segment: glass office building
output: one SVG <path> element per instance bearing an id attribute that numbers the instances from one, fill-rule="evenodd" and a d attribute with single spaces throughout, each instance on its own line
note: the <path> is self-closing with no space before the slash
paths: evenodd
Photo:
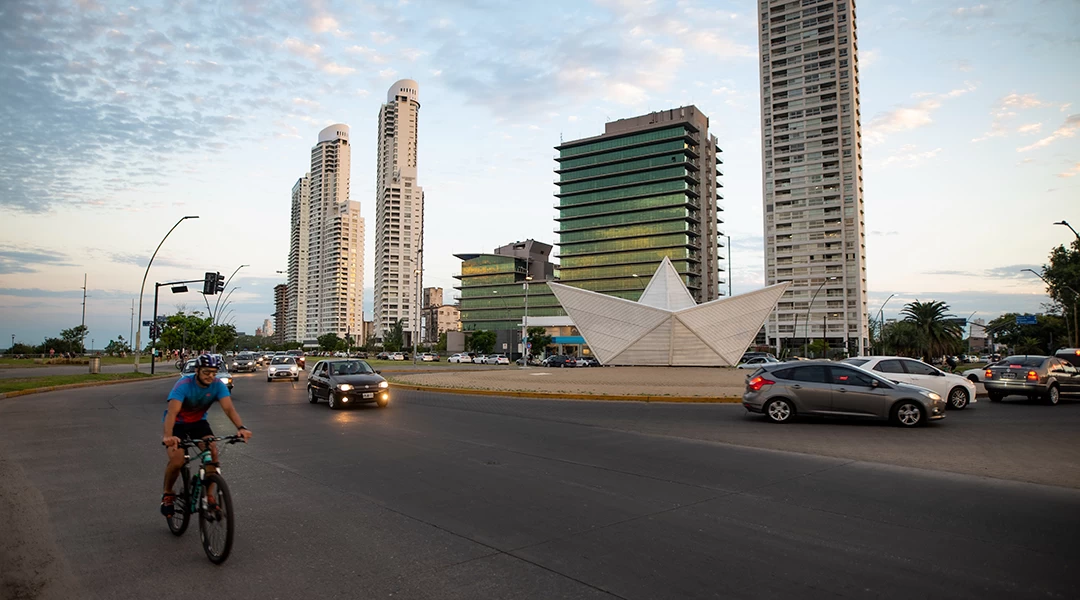
<path id="1" fill-rule="evenodd" d="M 719 149 L 717 138 L 708 133 L 708 119 L 693 105 L 607 123 L 603 135 L 564 143 L 558 146 L 558 224 L 561 283 L 636 301 L 663 258 L 668 257 L 697 303 L 717 299 L 720 286 L 719 201 Z"/>

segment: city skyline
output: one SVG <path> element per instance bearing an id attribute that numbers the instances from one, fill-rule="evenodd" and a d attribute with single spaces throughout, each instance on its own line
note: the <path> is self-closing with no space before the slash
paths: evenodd
<path id="1" fill-rule="evenodd" d="M 268 7 L 130 6 L 129 2 L 50 2 L 11 2 L 4 5 L 3 119 L 7 142 L 0 151 L 0 201 L 12 216 L 0 226 L 0 329 L 29 344 L 79 323 L 83 273 L 88 273 L 87 325 L 97 341 L 128 334 L 130 307 L 149 256 L 171 223 L 186 213 L 202 216 L 178 226 L 155 260 L 148 282 L 191 278 L 249 263 L 233 281 L 238 330 L 251 331 L 274 311 L 273 288 L 288 265 L 289 189 L 300 175 L 296 159 L 309 151 L 313 132 L 343 121 L 354 127 L 353 194 L 360 199 L 375 196 L 375 122 L 384 89 L 405 75 L 425 85 L 424 127 L 419 134 L 428 197 L 424 286 L 451 289 L 462 242 L 481 250 L 518 238 L 554 242 L 552 155 L 562 140 L 596 136 L 606 121 L 692 103 L 709 115 L 725 154 L 724 231 L 731 236 L 735 295 L 765 284 L 756 2 L 559 3 L 482 11 L 456 4 L 392 3 L 366 11 L 305 3 Z M 1068 76 L 1080 6 L 1062 2 L 901 2 L 858 6 L 867 246 L 868 312 L 874 314 L 891 293 L 886 319 L 913 299 L 949 301 L 955 315 L 990 318 L 1006 310 L 1037 311 L 1048 299 L 1039 280 L 1019 270 L 1040 267 L 1052 247 L 1074 239 L 1058 220 L 1080 223 L 1080 83 Z M 162 313 L 199 309 L 202 299 L 190 294 L 162 298 Z M 552 23 L 555 34 L 531 34 L 537 21 Z M 416 23 L 417 35 L 398 33 L 404 22 Z M 365 202 L 361 213 L 370 221 L 376 208 Z M 374 273 L 367 273 L 365 288 L 373 292 Z M 372 293 L 363 304 L 371 315 Z"/>

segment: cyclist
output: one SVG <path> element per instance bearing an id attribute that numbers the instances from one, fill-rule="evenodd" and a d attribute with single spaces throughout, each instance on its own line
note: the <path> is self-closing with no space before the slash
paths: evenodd
<path id="1" fill-rule="evenodd" d="M 168 405 L 163 417 L 164 426 L 163 439 L 169 461 L 164 474 L 164 490 L 161 505 L 161 513 L 167 517 L 174 513 L 173 502 L 175 498 L 172 488 L 184 463 L 184 453 L 179 445 L 181 437 L 188 437 L 195 440 L 214 436 L 206 417 L 207 412 L 214 402 L 220 403 L 222 409 L 237 428 L 237 432 L 246 442 L 251 436 L 251 431 L 242 425 L 242 421 L 233 404 L 227 386 L 216 377 L 222 361 L 216 356 L 205 354 L 197 357 L 195 373 L 182 377 L 174 386 L 167 399 Z M 216 472 L 218 457 L 216 443 L 210 443 L 213 463 L 207 467 L 207 472 Z M 208 490 L 208 498 L 214 498 L 212 490 Z"/>

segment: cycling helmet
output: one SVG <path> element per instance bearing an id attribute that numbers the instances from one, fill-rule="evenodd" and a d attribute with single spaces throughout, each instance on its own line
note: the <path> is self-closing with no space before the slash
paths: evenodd
<path id="1" fill-rule="evenodd" d="M 201 368 L 207 368 L 220 369 L 222 362 L 218 357 L 208 354 L 204 354 L 196 357 L 195 367 L 196 369 Z"/>

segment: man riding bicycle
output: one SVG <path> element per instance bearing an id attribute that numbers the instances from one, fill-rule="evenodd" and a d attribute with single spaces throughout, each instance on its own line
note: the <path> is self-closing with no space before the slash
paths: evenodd
<path id="1" fill-rule="evenodd" d="M 161 513 L 167 517 L 174 513 L 173 502 L 176 497 L 172 488 L 185 461 L 184 452 L 179 446 L 182 437 L 197 440 L 214 436 L 206 417 L 207 412 L 214 402 L 220 403 L 222 409 L 237 428 L 237 434 L 247 441 L 251 436 L 251 431 L 242 425 L 242 421 L 233 404 L 227 386 L 216 377 L 221 364 L 220 358 L 206 354 L 197 357 L 195 373 L 181 378 L 173 387 L 167 398 L 168 405 L 163 417 L 164 427 L 162 442 L 165 446 L 169 461 L 165 471 Z M 207 472 L 215 472 L 218 462 L 217 444 L 210 442 L 210 448 L 213 463 L 207 467 Z"/>

